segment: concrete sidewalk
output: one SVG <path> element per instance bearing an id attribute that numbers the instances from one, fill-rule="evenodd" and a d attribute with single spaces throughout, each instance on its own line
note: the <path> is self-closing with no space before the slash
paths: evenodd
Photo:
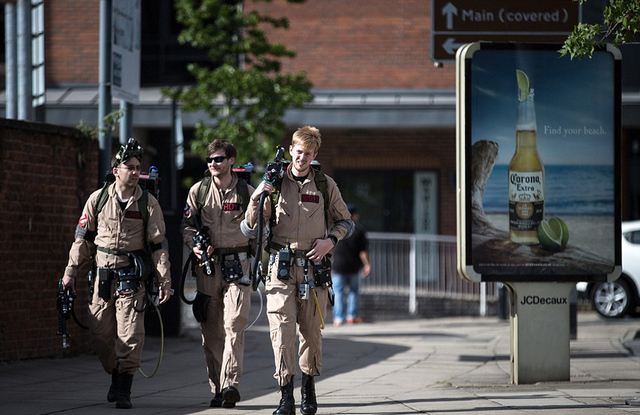
<path id="1" fill-rule="evenodd" d="M 640 352 L 640 340 L 633 338 L 640 327 L 640 319 L 605 320 L 590 312 L 580 312 L 578 316 L 578 339 L 571 342 L 571 381 L 528 385 L 510 385 L 510 339 L 509 322 L 495 318 L 458 318 L 391 321 L 338 327 L 328 326 L 324 331 L 324 359 L 323 376 L 316 378 L 320 414 L 502 414 L 575 414 L 588 415 L 640 413 L 640 407 L 626 405 L 624 400 L 640 397 L 640 359 L 631 353 L 629 347 Z M 244 376 L 241 383 L 242 400 L 235 409 L 215 409 L 208 406 L 211 396 L 206 378 L 204 359 L 196 330 L 180 338 L 165 339 L 162 364 L 156 376 L 146 379 L 138 372 L 134 379 L 132 398 L 134 408 L 124 413 L 179 415 L 204 414 L 272 414 L 279 401 L 278 388 L 273 377 L 273 364 L 268 329 L 263 318 L 247 332 Z M 0 413 L 8 415 L 56 414 L 75 415 L 119 413 L 115 406 L 105 401 L 111 377 L 103 372 L 96 357 L 91 355 L 71 358 L 43 359 L 0 365 Z M 162 342 L 156 337 L 149 337 L 145 347 L 143 369 L 148 375 L 154 371 Z M 296 376 L 295 396 L 299 414 L 300 376 Z"/>

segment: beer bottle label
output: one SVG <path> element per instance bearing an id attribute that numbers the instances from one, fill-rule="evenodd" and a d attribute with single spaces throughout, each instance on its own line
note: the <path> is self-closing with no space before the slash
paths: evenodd
<path id="1" fill-rule="evenodd" d="M 535 231 L 538 225 L 544 219 L 544 175 L 542 171 L 532 172 L 521 172 L 509 171 L 509 225 L 511 230 L 522 231 Z"/>

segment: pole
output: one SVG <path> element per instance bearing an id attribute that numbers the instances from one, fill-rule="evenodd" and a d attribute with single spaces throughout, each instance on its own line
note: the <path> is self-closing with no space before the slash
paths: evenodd
<path id="1" fill-rule="evenodd" d="M 17 65 L 18 103 L 17 116 L 19 120 L 31 120 L 32 116 L 32 46 L 31 19 L 31 0 L 18 0 L 17 5 Z"/>
<path id="2" fill-rule="evenodd" d="M 175 211 L 178 205 L 177 198 L 178 192 L 177 177 L 178 173 L 177 165 L 178 141 L 178 136 L 182 134 L 181 128 L 178 124 L 178 106 L 175 96 L 172 100 L 171 110 L 172 116 L 171 130 L 170 161 L 171 159 L 169 177 L 170 175 L 170 204 L 171 210 Z"/>
<path id="3" fill-rule="evenodd" d="M 12 3 L 5 3 L 5 40 L 6 62 L 6 106 L 5 117 L 8 119 L 16 119 L 17 115 L 17 39 L 16 16 L 16 6 Z"/>
<path id="4" fill-rule="evenodd" d="M 120 122 L 120 144 L 126 145 L 128 138 L 133 137 L 132 132 L 133 105 L 129 103 L 122 98 L 120 101 L 120 109 L 123 114 L 122 118 Z"/>
<path id="5" fill-rule="evenodd" d="M 98 117 L 99 157 L 99 164 L 98 179 L 100 183 L 103 179 L 103 177 L 110 167 L 111 161 L 111 132 L 107 128 L 105 124 L 105 118 L 111 110 L 111 36 L 112 14 L 112 0 L 100 0 L 100 7 L 99 70 L 99 94 Z"/>
<path id="6" fill-rule="evenodd" d="M 413 316 L 417 314 L 417 239 L 415 235 L 412 235 L 410 242 L 410 254 L 409 259 L 410 267 L 410 271 L 409 304 L 409 314 Z"/>

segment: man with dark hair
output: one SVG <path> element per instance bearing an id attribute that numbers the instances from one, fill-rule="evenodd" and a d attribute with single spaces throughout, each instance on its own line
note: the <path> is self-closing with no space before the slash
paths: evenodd
<path id="1" fill-rule="evenodd" d="M 247 325 L 250 308 L 251 283 L 249 277 L 250 259 L 250 238 L 244 236 L 240 229 L 248 200 L 254 188 L 232 171 L 237 155 L 236 148 L 227 140 L 215 139 L 207 148 L 207 165 L 210 176 L 197 183 L 190 189 L 181 226 L 184 244 L 200 259 L 205 252 L 193 242 L 197 231 L 196 220 L 199 220 L 201 229 L 205 229 L 211 242 L 205 255 L 213 261 L 212 275 L 207 275 L 201 267 L 196 275 L 197 293 L 193 306 L 194 315 L 201 325 L 202 340 L 211 391 L 214 396 L 210 403 L 211 407 L 233 408 L 240 399 L 239 384 L 243 369 L 244 331 Z"/>
<path id="2" fill-rule="evenodd" d="M 349 324 L 357 324 L 363 321 L 360 316 L 360 279 L 369 276 L 370 268 L 368 248 L 368 241 L 365 230 L 359 222 L 359 212 L 355 205 L 349 203 L 348 208 L 355 226 L 353 234 L 344 240 L 333 249 L 332 278 L 335 291 L 335 304 L 333 310 L 333 326 L 341 326 L 345 321 Z M 345 290 L 349 292 L 345 302 Z"/>
<path id="3" fill-rule="evenodd" d="M 144 308 L 147 298 L 144 276 L 139 274 L 141 269 L 138 259 L 146 255 L 153 264 L 159 285 L 159 300 L 161 304 L 169 300 L 171 294 L 170 265 L 163 213 L 156 198 L 139 187 L 143 149 L 133 138 L 127 144 L 122 146 L 115 158 L 112 171 L 116 181 L 103 190 L 97 190 L 89 196 L 78 223 L 74 241 L 69 254 L 69 259 L 62 281 L 64 287 L 74 287 L 79 269 L 85 269 L 92 265 L 94 277 L 88 323 L 92 337 L 92 345 L 105 371 L 113 377 L 107 397 L 108 402 L 116 402 L 116 408 L 131 408 L 131 387 L 134 373 L 140 366 L 140 360 L 145 338 L 144 319 Z"/>

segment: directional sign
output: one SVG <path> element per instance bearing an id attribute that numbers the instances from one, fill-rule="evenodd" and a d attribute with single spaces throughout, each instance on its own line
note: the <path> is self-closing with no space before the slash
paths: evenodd
<path id="1" fill-rule="evenodd" d="M 487 0 L 480 2 L 476 0 L 432 0 L 432 58 L 436 61 L 454 60 L 457 48 L 466 43 L 484 40 L 488 41 L 505 42 L 513 41 L 522 42 L 562 42 L 580 20 L 581 7 L 579 2 L 571 0 L 538 0 L 534 2 L 518 2 L 511 0 Z"/>
<path id="2" fill-rule="evenodd" d="M 540 37 L 533 37 L 530 35 L 512 35 L 506 36 L 501 34 L 471 35 L 467 34 L 463 35 L 455 35 L 440 34 L 432 36 L 433 46 L 432 52 L 434 56 L 434 60 L 439 62 L 449 60 L 455 60 L 455 54 L 457 49 L 464 44 L 469 43 L 482 41 L 491 42 L 506 42 L 531 43 L 532 39 L 540 39 Z M 563 43 L 568 34 L 558 34 L 556 35 L 545 35 L 543 39 L 544 43 Z"/>

